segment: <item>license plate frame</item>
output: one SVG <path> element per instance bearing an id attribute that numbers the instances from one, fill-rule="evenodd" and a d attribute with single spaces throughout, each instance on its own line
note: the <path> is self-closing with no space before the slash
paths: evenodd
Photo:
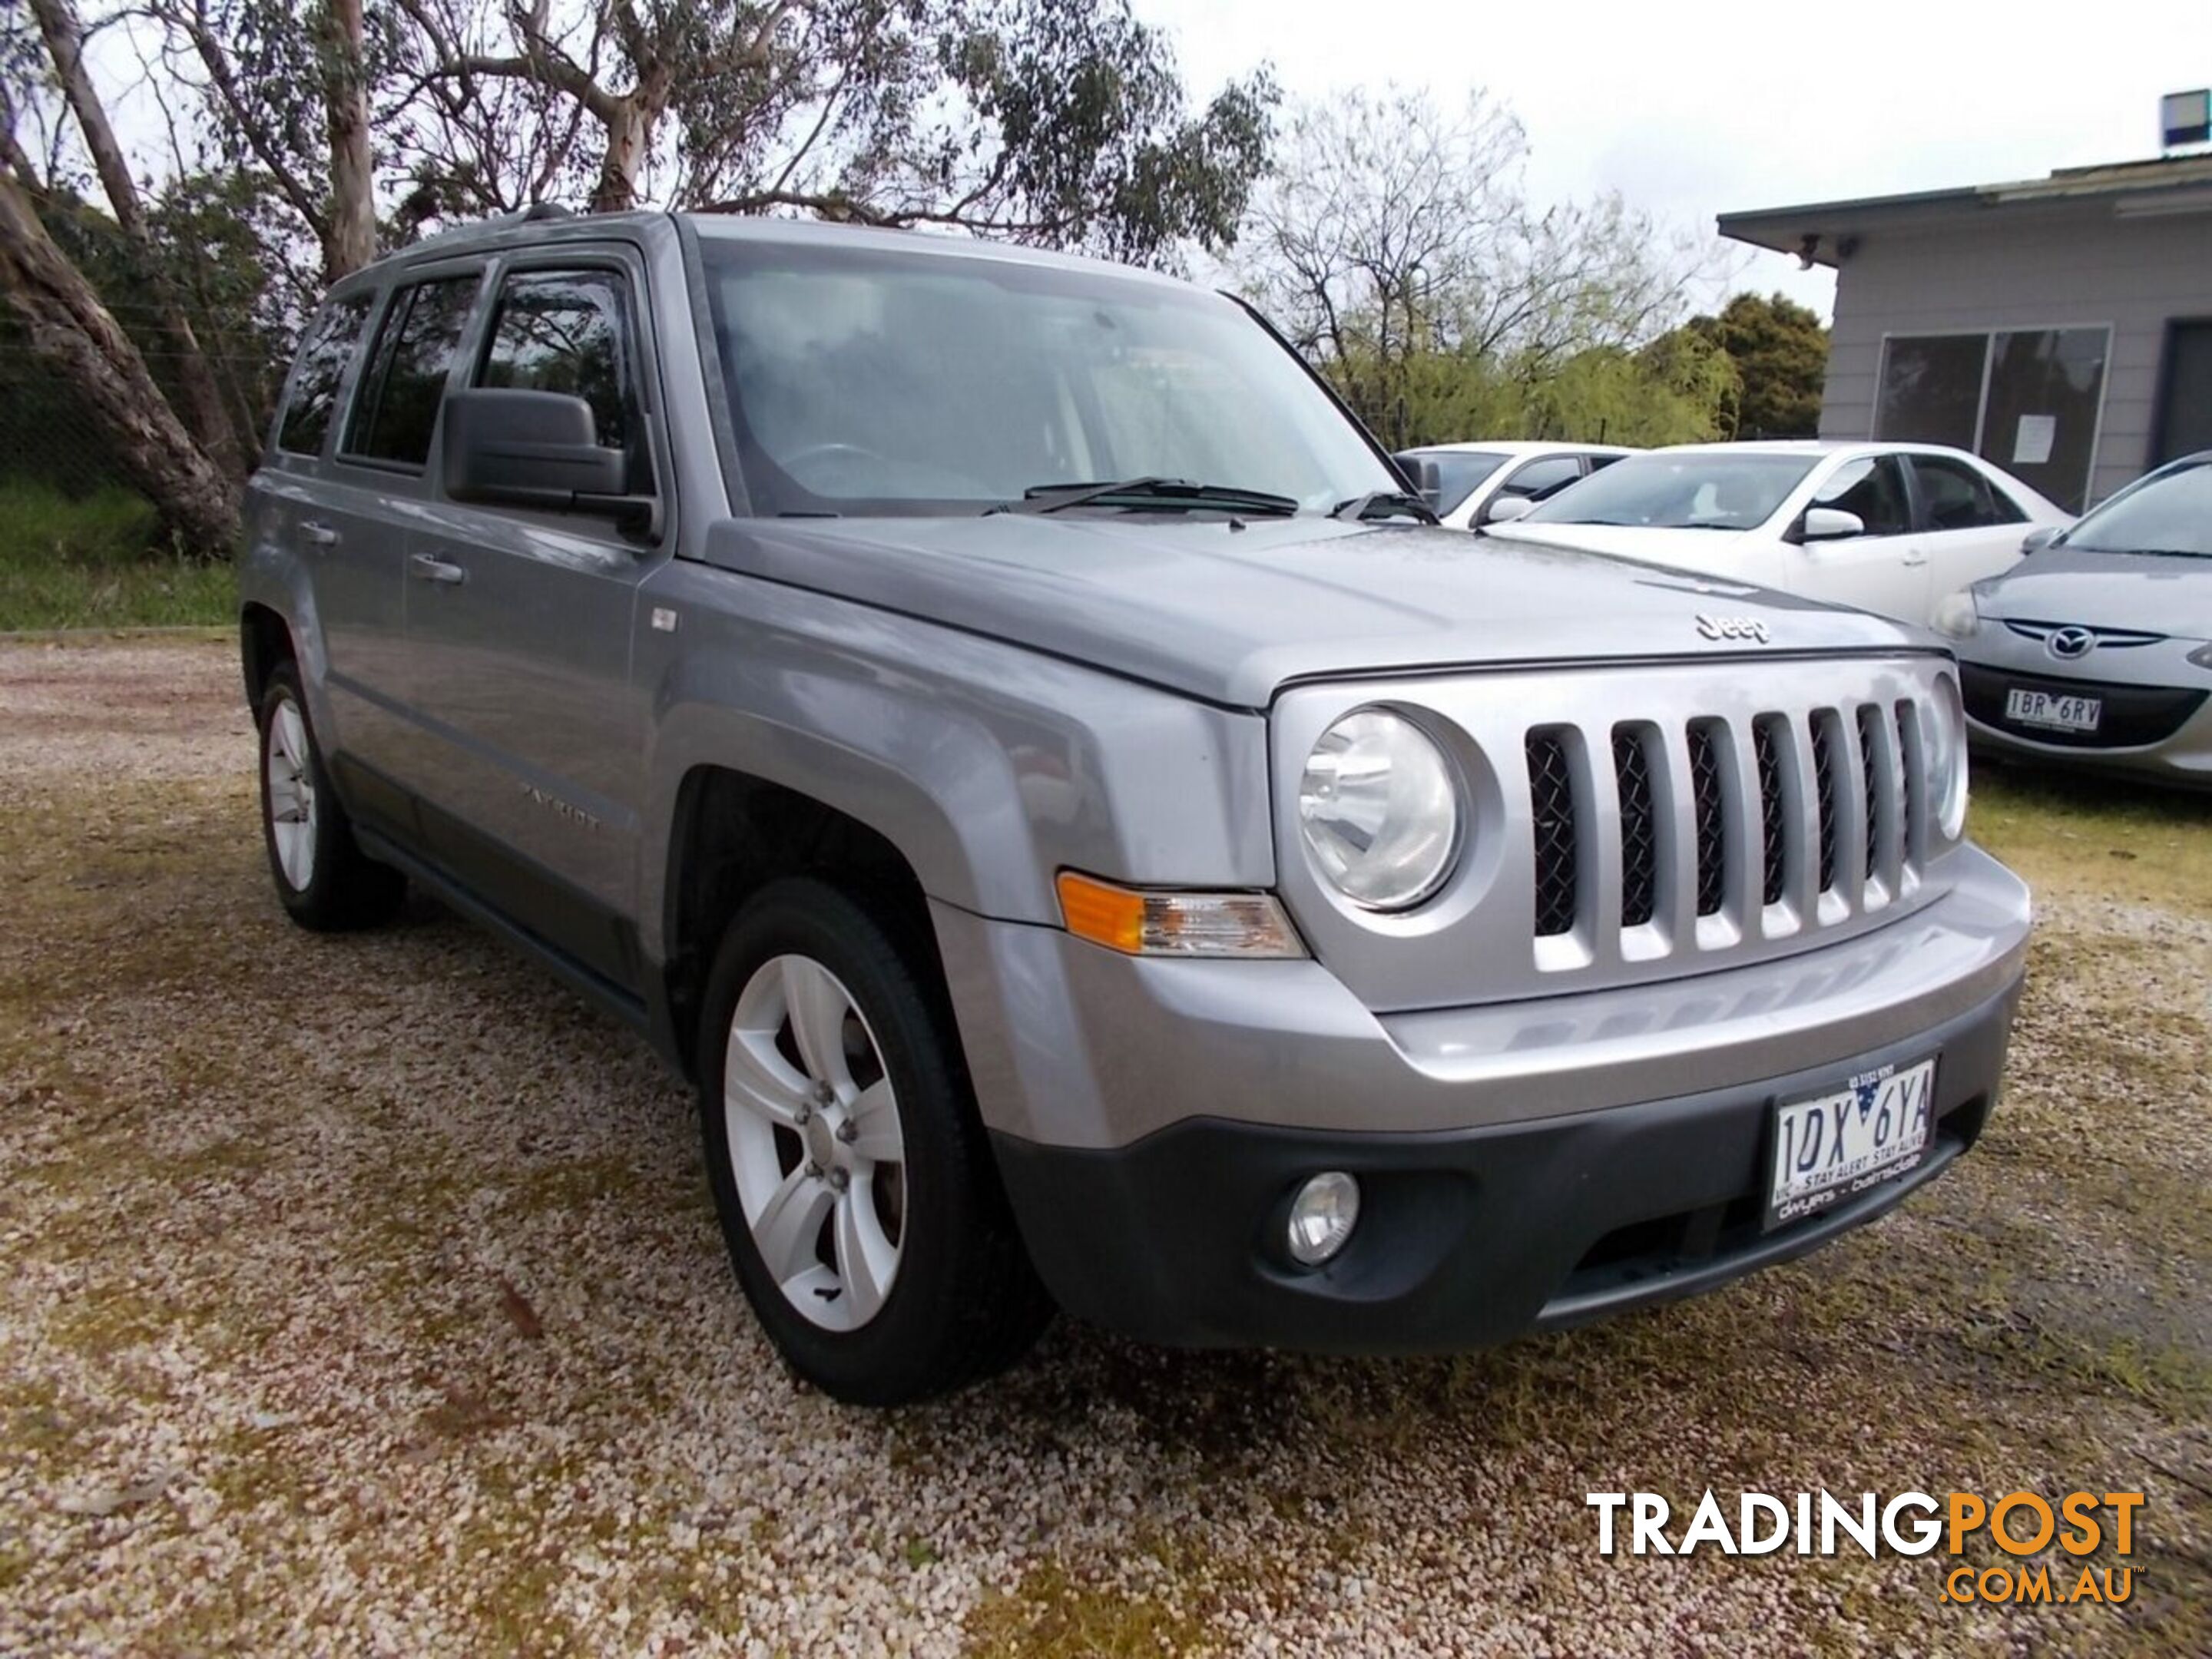
<path id="1" fill-rule="evenodd" d="M 1906 1174 L 1924 1162 L 1934 1146 L 1934 1087 L 1940 1055 L 1932 1054 L 1859 1073 L 1820 1092 L 1777 1100 L 1771 1109 L 1763 1231 L 1801 1222 L 1861 1193 Z"/>
<path id="2" fill-rule="evenodd" d="M 2055 693 L 2031 687 L 2014 686 L 2007 690 L 2005 718 L 2011 723 L 2057 732 L 2087 735 L 2095 733 L 2100 726 L 2103 704 L 2101 696 L 2081 694 Z"/>

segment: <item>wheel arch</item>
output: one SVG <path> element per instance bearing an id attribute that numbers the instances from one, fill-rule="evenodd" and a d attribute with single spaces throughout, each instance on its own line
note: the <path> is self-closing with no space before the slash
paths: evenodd
<path id="1" fill-rule="evenodd" d="M 298 659 L 298 652 L 289 623 L 276 610 L 262 603 L 249 600 L 241 606 L 240 616 L 240 659 L 245 690 L 249 708 L 258 708 L 270 674 L 280 662 Z"/>
<path id="2" fill-rule="evenodd" d="M 934 997 L 945 997 L 943 968 L 922 880 L 911 860 L 887 836 L 850 813 L 790 786 L 738 769 L 704 763 L 690 769 L 678 785 L 672 817 L 662 902 L 663 977 L 673 1054 L 689 1073 L 696 1053 L 699 1011 L 716 949 L 732 919 L 749 898 L 773 882 L 794 875 L 826 880 L 864 904 L 900 945 Z"/>

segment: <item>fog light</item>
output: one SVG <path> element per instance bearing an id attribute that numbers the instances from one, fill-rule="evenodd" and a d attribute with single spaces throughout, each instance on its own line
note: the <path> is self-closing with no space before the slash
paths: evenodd
<path id="1" fill-rule="evenodd" d="M 1354 1176 L 1343 1171 L 1326 1171 L 1310 1177 L 1298 1190 L 1291 1204 L 1287 1229 L 1287 1246 L 1291 1257 L 1301 1265 L 1318 1267 L 1335 1256 L 1347 1241 L 1358 1218 L 1360 1190 Z"/>

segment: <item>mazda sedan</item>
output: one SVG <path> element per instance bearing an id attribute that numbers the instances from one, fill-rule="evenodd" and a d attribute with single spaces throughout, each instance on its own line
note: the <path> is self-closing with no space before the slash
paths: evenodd
<path id="1" fill-rule="evenodd" d="M 2028 537 L 2028 556 L 2009 571 L 1949 595 L 1939 607 L 1935 626 L 1955 641 L 1972 744 L 1988 752 L 2135 775 L 2161 782 L 2212 787 L 2212 451 L 2171 463 L 2122 490 L 2065 532 Z"/>

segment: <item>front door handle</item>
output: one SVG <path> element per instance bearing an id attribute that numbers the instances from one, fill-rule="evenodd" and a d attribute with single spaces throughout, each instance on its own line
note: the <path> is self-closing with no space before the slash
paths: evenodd
<path id="1" fill-rule="evenodd" d="M 301 521 L 301 529 L 306 541 L 313 546 L 326 548 L 338 544 L 342 538 L 338 531 L 325 522 L 312 520 Z"/>
<path id="2" fill-rule="evenodd" d="M 465 581 L 467 574 L 463 567 L 429 554 L 417 553 L 410 557 L 410 572 L 417 579 L 445 585 L 458 585 Z"/>
<path id="3" fill-rule="evenodd" d="M 1908 549 L 1903 554 L 1902 563 L 1908 568 L 1917 568 L 1925 566 L 1928 562 L 1928 556 L 1923 550 L 1917 549 Z"/>

